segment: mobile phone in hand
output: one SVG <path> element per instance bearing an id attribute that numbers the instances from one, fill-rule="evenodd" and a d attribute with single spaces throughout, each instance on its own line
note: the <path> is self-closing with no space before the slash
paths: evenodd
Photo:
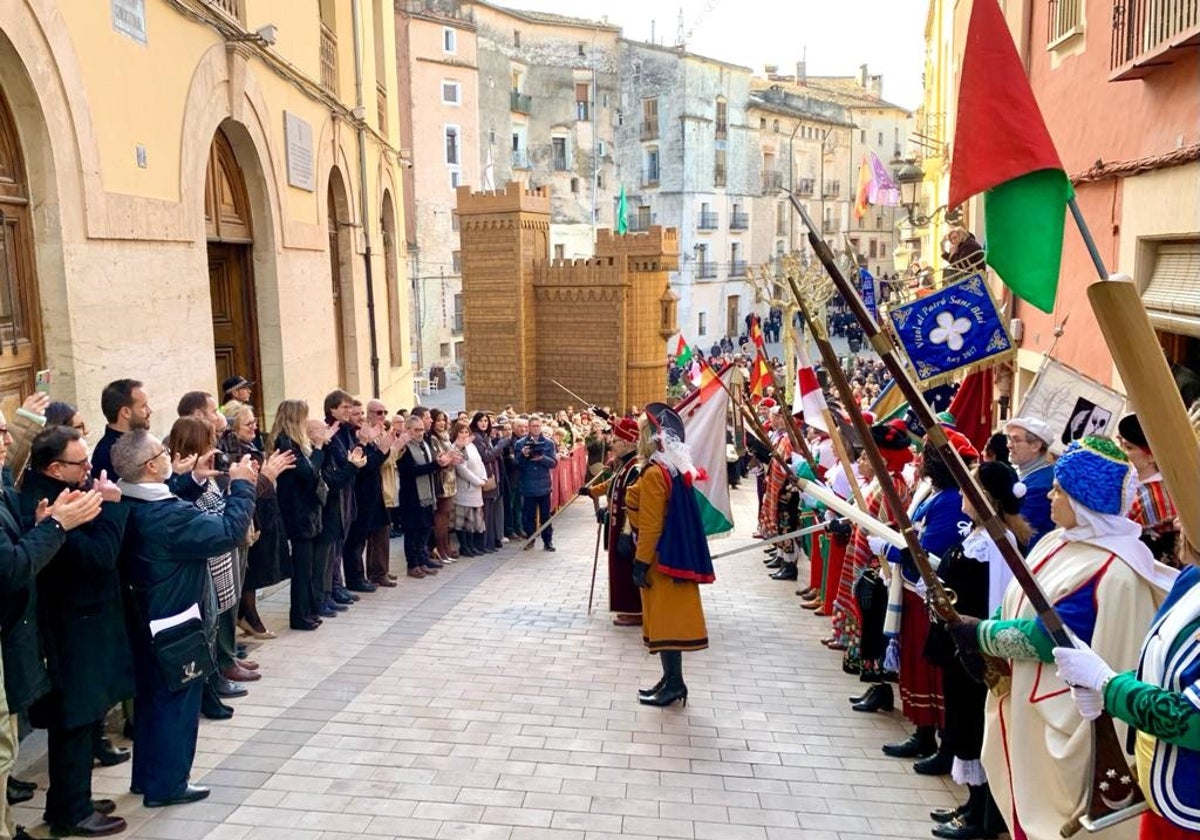
<path id="1" fill-rule="evenodd" d="M 49 393 L 50 391 L 52 378 L 50 369 L 44 369 L 36 372 L 35 379 L 35 391 L 42 393 Z"/>

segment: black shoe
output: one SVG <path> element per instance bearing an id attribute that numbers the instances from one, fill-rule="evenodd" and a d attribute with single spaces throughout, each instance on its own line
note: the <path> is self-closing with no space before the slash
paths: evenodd
<path id="1" fill-rule="evenodd" d="M 948 823 L 961 816 L 967 810 L 970 802 L 961 805 L 953 809 L 936 809 L 930 812 L 930 818 L 936 823 L 943 824 Z"/>
<path id="2" fill-rule="evenodd" d="M 638 689 L 639 697 L 649 697 L 654 695 L 661 691 L 666 682 L 666 676 L 664 675 L 654 686 L 648 689 Z"/>
<path id="3" fill-rule="evenodd" d="M 996 830 L 987 828 L 981 823 L 969 822 L 965 816 L 959 816 L 945 823 L 936 826 L 931 830 L 932 836 L 949 840 L 993 840 L 999 835 Z"/>
<path id="4" fill-rule="evenodd" d="M 309 631 L 315 630 L 318 628 L 319 624 L 311 619 L 306 618 L 296 621 L 291 621 L 289 625 L 292 630 Z"/>
<path id="5" fill-rule="evenodd" d="M 231 706 L 222 703 L 214 687 L 209 683 L 204 686 L 202 695 L 201 714 L 206 718 L 212 720 L 221 720 L 228 719 L 233 716 L 234 710 Z"/>
<path id="6" fill-rule="evenodd" d="M 556 547 L 551 543 L 545 543 L 543 547 L 544 551 L 551 552 L 556 552 Z"/>
<path id="7" fill-rule="evenodd" d="M 783 567 L 785 562 L 782 555 L 778 554 L 775 554 L 766 561 L 765 564 L 768 569 L 779 569 Z"/>
<path id="8" fill-rule="evenodd" d="M 6 792 L 8 805 L 16 805 L 31 800 L 34 796 L 34 792 L 36 788 L 29 788 L 15 787 L 10 779 Z"/>
<path id="9" fill-rule="evenodd" d="M 330 600 L 336 603 L 344 605 L 351 605 L 356 599 L 347 591 L 344 592 L 340 589 L 335 589 L 331 594 Z"/>
<path id="10" fill-rule="evenodd" d="M 871 685 L 860 695 L 849 697 L 848 699 L 851 704 L 857 704 L 865 701 L 880 690 L 880 684 L 876 683 Z"/>
<path id="11" fill-rule="evenodd" d="M 859 712 L 894 711 L 894 693 L 890 684 L 878 684 L 878 691 L 852 706 L 853 710 Z"/>
<path id="12" fill-rule="evenodd" d="M 886 744 L 882 746 L 882 752 L 888 756 L 898 758 L 918 758 L 930 755 L 937 750 L 936 739 L 933 730 L 919 726 L 907 739 L 901 742 Z"/>
<path id="13" fill-rule="evenodd" d="M 115 812 L 116 808 L 116 804 L 114 800 L 110 799 L 93 799 L 91 803 L 94 810 L 104 815 L 109 815 Z"/>
<path id="14" fill-rule="evenodd" d="M 114 746 L 108 738 L 103 737 L 98 739 L 94 747 L 94 758 L 101 766 L 108 767 L 115 766 L 131 759 L 131 751 L 126 748 Z"/>
<path id="15" fill-rule="evenodd" d="M 788 581 L 794 581 L 798 579 L 798 569 L 797 564 L 788 562 L 784 564 L 779 570 L 770 576 L 773 580 Z"/>
<path id="16" fill-rule="evenodd" d="M 23 780 L 10 776 L 7 781 L 9 789 L 15 789 L 23 791 L 35 791 L 38 786 L 36 782 Z"/>
<path id="17" fill-rule="evenodd" d="M 209 788 L 187 784 L 182 792 L 163 800 L 153 800 L 145 799 L 143 803 L 145 807 L 150 808 L 163 807 L 173 805 L 190 803 L 206 799 L 210 793 Z"/>
<path id="18" fill-rule="evenodd" d="M 376 592 L 378 588 L 377 584 L 365 580 L 350 584 L 347 588 L 349 592 L 371 593 Z"/>
<path id="19" fill-rule="evenodd" d="M 665 686 L 656 693 L 648 696 L 642 696 L 640 692 L 638 700 L 641 704 L 658 707 L 666 707 L 680 700 L 684 708 L 687 702 L 688 690 L 685 685 Z"/>
<path id="20" fill-rule="evenodd" d="M 934 776 L 948 775 L 951 771 L 954 759 L 950 753 L 939 751 L 914 763 L 913 768 L 916 774 Z"/>
<path id="21" fill-rule="evenodd" d="M 248 695 L 248 689 L 235 682 L 219 676 L 214 681 L 214 685 L 217 695 L 222 698 L 233 698 L 242 697 Z"/>
<path id="22" fill-rule="evenodd" d="M 93 813 L 76 824 L 64 826 L 51 823 L 50 828 L 51 835 L 55 837 L 68 837 L 72 836 L 93 837 L 112 835 L 126 830 L 127 824 L 123 818 L 106 815 L 98 812 Z"/>

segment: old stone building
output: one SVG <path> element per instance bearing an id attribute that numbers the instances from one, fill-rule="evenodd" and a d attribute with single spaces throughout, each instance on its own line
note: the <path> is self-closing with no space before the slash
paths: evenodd
<path id="1" fill-rule="evenodd" d="M 404 404 L 412 393 L 403 266 L 403 210 L 396 131 L 396 66 L 391 4 L 381 0 L 298 4 L 276 0 L 127 0 L 104 2 L 12 1 L 0 4 L 0 204 L 3 208 L 5 302 L 1 315 L 0 391 L 6 409 L 32 389 L 36 369 L 53 370 L 52 397 L 75 402 L 97 428 L 100 391 L 109 380 L 128 376 L 145 380 L 158 432 L 169 428 L 174 400 L 189 388 L 215 391 L 231 372 L 257 380 L 256 397 L 268 414 L 285 396 L 317 400 L 334 385 Z"/>
<path id="2" fill-rule="evenodd" d="M 751 254 L 751 200 L 761 193 L 761 157 L 757 149 L 756 130 L 746 124 L 751 71 L 744 67 L 658 45 L 622 39 L 620 64 L 621 98 L 617 132 L 618 170 L 627 190 L 630 229 L 643 230 L 655 225 L 677 226 L 680 232 L 680 269 L 670 277 L 680 299 L 680 328 L 687 337 L 706 347 L 728 333 L 735 336 L 754 302 L 746 278 L 754 259 L 764 258 Z"/>
<path id="3" fill-rule="evenodd" d="M 618 236 L 606 229 L 599 230 L 594 258 L 570 260 L 549 259 L 550 200 L 545 188 L 529 189 L 511 181 L 503 191 L 475 192 L 464 186 L 457 191 L 463 253 L 464 326 L 473 339 L 465 347 L 466 404 L 472 408 L 497 408 L 510 402 L 527 409 L 549 409 L 564 404 L 564 393 L 553 384 L 554 379 L 588 399 L 623 410 L 666 397 L 665 341 L 676 332 L 676 296 L 671 292 L 668 273 L 678 268 L 677 231 L 654 226 L 647 232 Z"/>

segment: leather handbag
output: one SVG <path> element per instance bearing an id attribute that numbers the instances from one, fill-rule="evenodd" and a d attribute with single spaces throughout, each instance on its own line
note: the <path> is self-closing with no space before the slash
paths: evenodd
<path id="1" fill-rule="evenodd" d="M 155 657 L 168 689 L 173 692 L 182 690 L 192 683 L 205 678 L 214 668 L 211 650 L 206 637 L 202 620 L 198 618 L 191 618 L 179 624 L 163 630 L 154 635 L 151 640 Z"/>

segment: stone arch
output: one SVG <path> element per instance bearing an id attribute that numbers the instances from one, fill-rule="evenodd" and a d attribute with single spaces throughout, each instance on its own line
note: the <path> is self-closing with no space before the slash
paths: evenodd
<path id="1" fill-rule="evenodd" d="M 330 266 L 331 295 L 333 302 L 333 322 L 331 326 L 334 333 L 339 386 L 354 393 L 360 389 L 361 381 L 357 353 L 351 351 L 357 346 L 354 341 L 356 313 L 353 257 L 354 253 L 354 236 L 353 205 L 347 183 L 340 169 L 335 166 L 330 169 L 327 179 L 325 209 Z"/>
<path id="2" fill-rule="evenodd" d="M 392 190 L 385 188 L 381 197 L 380 223 L 384 269 L 389 355 L 389 363 L 391 367 L 401 367 L 404 361 L 403 343 L 405 315 L 401 311 L 399 252 L 396 208 Z"/>

